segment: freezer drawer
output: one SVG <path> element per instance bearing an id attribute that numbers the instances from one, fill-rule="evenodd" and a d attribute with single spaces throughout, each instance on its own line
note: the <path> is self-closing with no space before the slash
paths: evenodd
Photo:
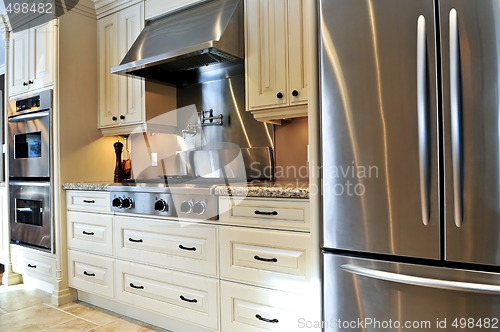
<path id="1" fill-rule="evenodd" d="M 371 260 L 341 256 L 332 254 L 324 254 L 324 319 L 325 331 L 381 331 L 405 329 L 409 330 L 444 331 L 453 330 L 484 331 L 500 329 L 500 274 L 477 272 Z"/>

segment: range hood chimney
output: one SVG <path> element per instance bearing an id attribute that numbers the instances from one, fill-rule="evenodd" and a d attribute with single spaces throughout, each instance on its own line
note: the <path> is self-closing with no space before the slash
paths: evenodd
<path id="1" fill-rule="evenodd" d="M 224 68 L 243 63 L 244 53 L 243 14 L 243 0 L 210 0 L 200 4 L 148 22 L 136 40 L 119 65 L 111 69 L 112 73 L 137 76 L 156 81 L 173 84 L 179 84 L 186 79 L 186 76 L 200 76 L 199 72 L 204 72 L 213 68 Z"/>

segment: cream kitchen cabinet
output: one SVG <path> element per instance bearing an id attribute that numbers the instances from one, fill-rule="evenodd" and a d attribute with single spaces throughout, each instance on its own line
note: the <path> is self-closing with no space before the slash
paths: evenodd
<path id="1" fill-rule="evenodd" d="M 28 91 L 37 89 L 51 85 L 54 81 L 54 56 L 55 34 L 54 26 L 55 22 L 54 20 L 47 23 L 31 27 L 21 31 L 15 32 L 11 35 L 9 50 L 10 65 L 8 71 L 9 96 L 14 96 Z"/>
<path id="2" fill-rule="evenodd" d="M 99 79 L 99 128 L 103 128 L 138 124 L 144 121 L 144 109 L 143 105 L 144 85 L 143 80 L 116 75 L 110 72 L 111 68 L 118 65 L 126 52 L 138 36 L 144 25 L 143 3 L 139 3 L 107 16 L 99 19 L 98 24 Z"/>
<path id="3" fill-rule="evenodd" d="M 268 121 L 297 117 L 307 116 L 307 110 L 308 46 L 308 11 L 303 0 L 245 0 L 246 70 L 247 110 L 251 112 L 257 120 Z"/>
<path id="4" fill-rule="evenodd" d="M 144 81 L 140 78 L 128 77 L 111 73 L 111 68 L 120 64 L 126 53 L 135 41 L 144 26 L 144 3 L 134 1 L 132 5 L 111 13 L 106 11 L 102 18 L 98 8 L 98 42 L 99 76 L 98 82 L 99 88 L 99 121 L 98 126 L 104 135 L 124 135 L 129 134 L 133 131 L 146 131 L 148 120 L 167 111 L 175 109 L 175 88 L 157 83 Z"/>
<path id="5" fill-rule="evenodd" d="M 145 0 L 145 16 L 146 20 L 153 19 L 180 10 L 189 6 L 195 5 L 209 0 L 171 0 L 167 1 L 163 0 Z"/>

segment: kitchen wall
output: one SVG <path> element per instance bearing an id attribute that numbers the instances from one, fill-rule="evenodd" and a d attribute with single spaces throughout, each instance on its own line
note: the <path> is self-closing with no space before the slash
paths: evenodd
<path id="1" fill-rule="evenodd" d="M 277 181 L 308 182 L 307 148 L 308 142 L 308 119 L 306 117 L 288 120 L 284 120 L 281 125 L 275 125 L 275 147 L 276 169 L 275 173 Z"/>

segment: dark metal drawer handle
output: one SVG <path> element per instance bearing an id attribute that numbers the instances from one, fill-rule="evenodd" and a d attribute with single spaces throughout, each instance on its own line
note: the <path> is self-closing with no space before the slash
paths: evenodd
<path id="1" fill-rule="evenodd" d="M 127 239 L 131 242 L 140 243 L 144 242 L 143 241 L 142 239 L 137 240 L 132 238 Z"/>
<path id="2" fill-rule="evenodd" d="M 186 302 L 192 303 L 196 303 L 199 302 L 195 299 L 191 299 L 185 298 L 185 297 L 181 295 L 180 298 L 182 300 Z"/>
<path id="3" fill-rule="evenodd" d="M 26 265 L 30 268 L 37 268 L 37 266 L 35 265 L 28 264 Z"/>
<path id="4" fill-rule="evenodd" d="M 83 231 L 81 232 L 85 235 L 92 235 L 93 237 L 94 233 L 95 232 L 89 232 Z"/>
<path id="5" fill-rule="evenodd" d="M 183 250 L 191 251 L 195 251 L 197 250 L 196 247 L 186 247 L 182 245 L 179 245 L 179 248 Z"/>
<path id="6" fill-rule="evenodd" d="M 83 200 L 84 203 L 94 204 L 95 202 L 95 200 Z"/>
<path id="7" fill-rule="evenodd" d="M 83 274 L 87 276 L 94 277 L 95 275 L 95 273 L 89 273 L 86 271 L 84 271 Z"/>
<path id="8" fill-rule="evenodd" d="M 278 261 L 277 258 L 263 258 L 256 255 L 255 254 L 254 259 L 257 260 L 267 262 L 272 262 L 276 263 Z"/>
<path id="9" fill-rule="evenodd" d="M 136 289 L 144 289 L 144 286 L 137 286 L 132 283 L 130 283 L 129 286 Z"/>
<path id="10" fill-rule="evenodd" d="M 277 323 L 279 322 L 278 319 L 269 319 L 265 318 L 258 314 L 256 314 L 255 317 L 260 320 L 268 323 Z"/>
<path id="11" fill-rule="evenodd" d="M 253 212 L 257 215 L 274 215 L 274 216 L 278 215 L 278 212 L 276 211 L 269 212 L 256 210 Z"/>

